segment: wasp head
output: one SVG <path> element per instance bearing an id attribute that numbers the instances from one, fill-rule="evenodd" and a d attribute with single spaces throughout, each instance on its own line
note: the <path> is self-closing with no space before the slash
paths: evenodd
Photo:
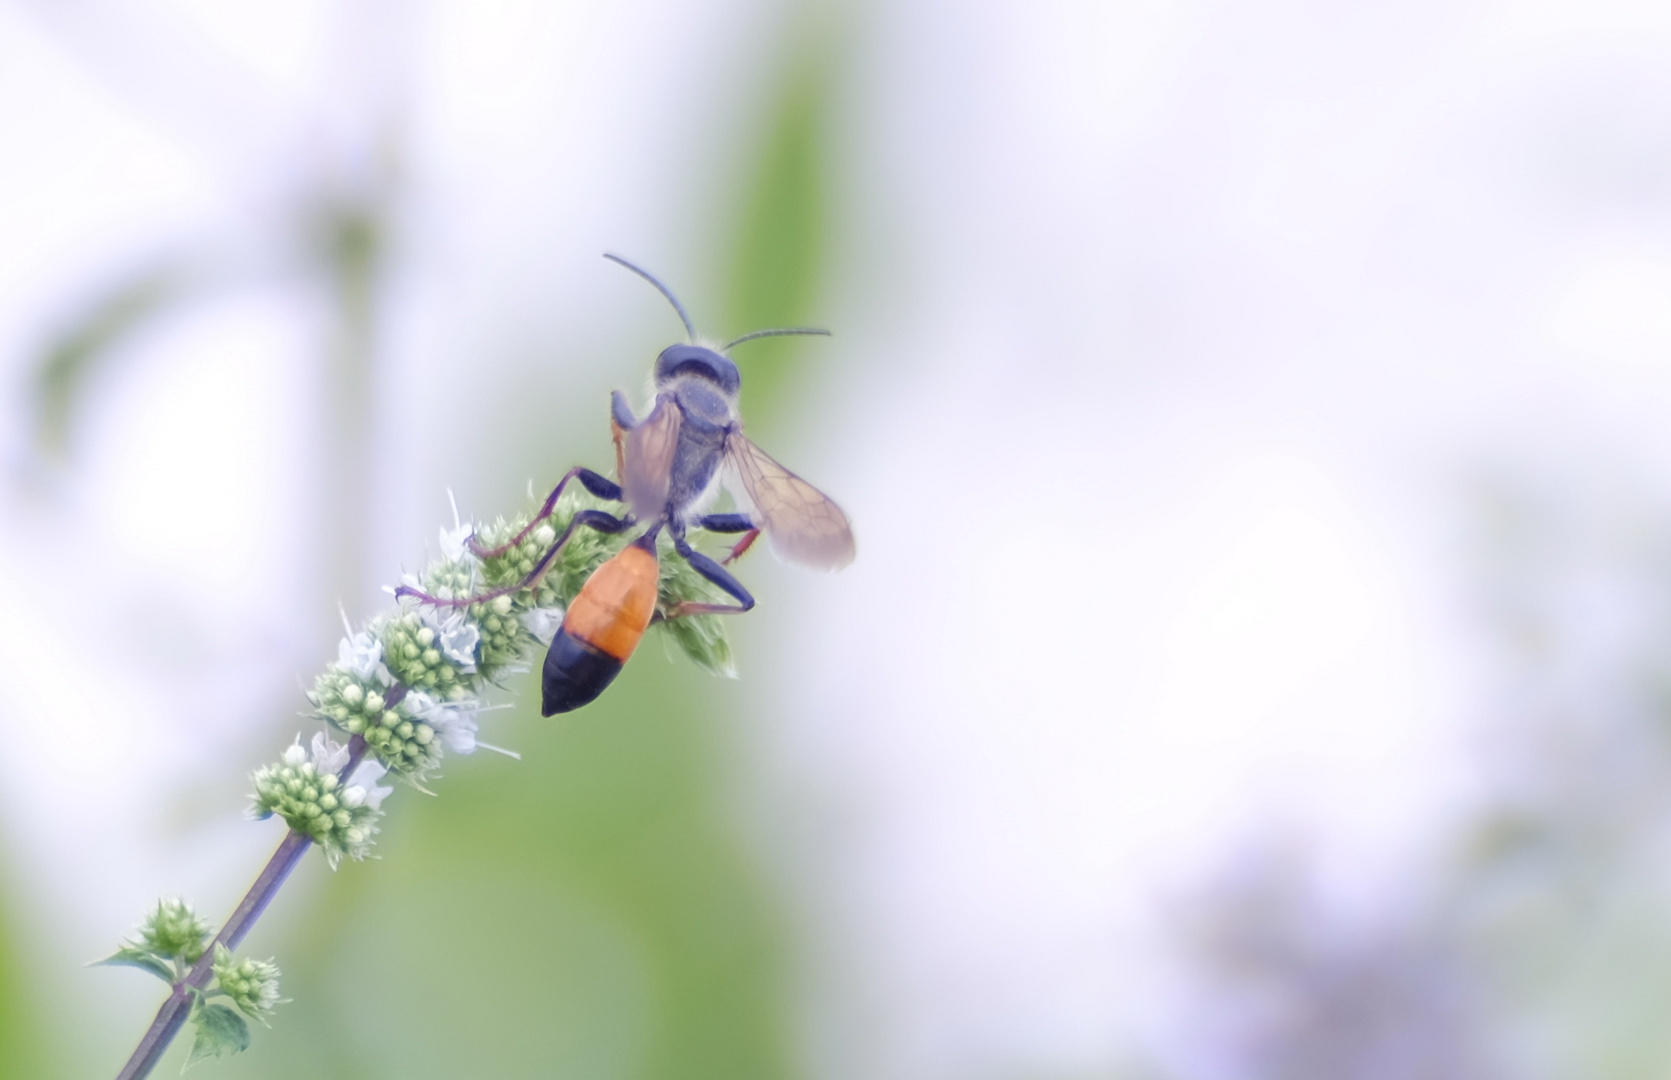
<path id="1" fill-rule="evenodd" d="M 740 389 L 740 375 L 734 363 L 727 357 L 712 349 L 697 345 L 679 344 L 668 347 L 658 357 L 654 371 L 654 379 L 658 388 L 663 388 L 674 379 L 685 376 L 694 377 L 710 382 L 727 397 L 734 397 Z"/>

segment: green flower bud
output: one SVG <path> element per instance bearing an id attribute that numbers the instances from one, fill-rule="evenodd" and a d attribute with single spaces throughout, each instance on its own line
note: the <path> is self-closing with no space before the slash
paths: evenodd
<path id="1" fill-rule="evenodd" d="M 253 774 L 252 812 L 258 817 L 279 816 L 292 828 L 318 843 L 334 867 L 344 854 L 354 859 L 363 858 L 369 846 L 369 837 L 376 832 L 374 821 L 380 814 L 377 804 L 382 797 L 369 798 L 364 788 L 356 785 L 337 795 L 341 783 L 333 773 L 320 773 L 315 761 L 295 762 L 299 742 L 276 764 L 262 767 Z M 322 736 L 316 736 L 313 746 L 316 759 L 330 761 L 333 769 L 341 767 L 347 751 Z M 360 839 L 349 839 L 350 829 Z M 349 792 L 358 792 L 351 802 Z"/>
<path id="2" fill-rule="evenodd" d="M 211 931 L 210 923 L 195 913 L 182 898 L 160 900 L 156 908 L 142 922 L 135 937 L 125 945 L 168 959 L 181 959 L 188 963 L 195 962 L 205 950 Z"/>
<path id="3" fill-rule="evenodd" d="M 279 1003 L 279 986 L 280 970 L 272 960 L 260 961 L 249 958 L 237 960 L 224 945 L 217 944 L 213 961 L 213 970 L 218 989 L 228 997 L 236 1008 L 251 1018 L 265 1022 Z"/>
<path id="4" fill-rule="evenodd" d="M 411 690 L 434 691 L 461 681 L 470 682 L 477 676 L 480 633 L 466 611 L 446 612 L 420 609 L 408 611 L 384 624 L 381 628 L 384 652 L 392 675 Z"/>

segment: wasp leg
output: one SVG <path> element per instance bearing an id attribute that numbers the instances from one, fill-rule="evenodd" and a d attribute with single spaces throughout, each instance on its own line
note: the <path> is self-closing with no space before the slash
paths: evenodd
<path id="1" fill-rule="evenodd" d="M 486 559 L 497 557 L 521 543 L 538 525 L 552 514 L 567 483 L 572 479 L 578 479 L 585 488 L 598 498 L 613 501 L 621 501 L 622 490 L 617 484 L 592 470 L 582 467 L 576 467 L 568 472 L 559 482 L 542 505 L 541 510 L 522 530 L 505 543 L 493 548 L 481 548 L 473 535 L 468 542 L 469 549 L 477 558 Z"/>
<path id="2" fill-rule="evenodd" d="M 615 450 L 617 476 L 625 477 L 625 456 L 624 435 L 637 426 L 639 422 L 633 415 L 626 397 L 620 390 L 612 391 L 611 402 L 611 434 Z"/>
<path id="3" fill-rule="evenodd" d="M 728 565 L 735 561 L 748 551 L 761 534 L 761 529 L 753 528 L 735 545 L 727 556 L 721 560 L 721 565 Z"/>
<path id="4" fill-rule="evenodd" d="M 525 578 L 515 584 L 498 588 L 470 597 L 445 599 L 432 596 L 410 586 L 401 586 L 395 590 L 396 598 L 409 596 L 427 604 L 443 607 L 464 607 L 534 587 L 543 578 L 557 555 L 566 544 L 577 528 L 583 525 L 607 534 L 619 533 L 634 523 L 630 516 L 619 518 L 598 510 L 583 510 L 578 512 Z"/>
<path id="5" fill-rule="evenodd" d="M 633 416 L 630 406 L 624 394 L 620 390 L 612 391 L 611 404 L 611 414 L 614 425 L 623 431 L 629 431 L 636 427 L 638 423 L 637 419 Z"/>
<path id="6" fill-rule="evenodd" d="M 716 561 L 691 547 L 682 535 L 675 533 L 673 538 L 676 551 L 702 576 L 739 601 L 738 606 L 687 601 L 676 606 L 666 617 L 675 618 L 686 615 L 706 613 L 737 613 L 749 611 L 755 604 L 755 600 L 746 588 Z"/>
<path id="7" fill-rule="evenodd" d="M 746 514 L 738 513 L 707 514 L 697 518 L 694 524 L 698 527 L 707 531 L 719 533 L 735 533 L 753 531 L 756 527 L 753 521 Z"/>
<path id="8" fill-rule="evenodd" d="M 746 536 L 735 545 L 727 556 L 721 560 L 720 565 L 728 565 L 736 560 L 749 550 L 760 534 L 760 529 L 747 515 L 738 513 L 704 515 L 695 522 L 697 526 L 708 531 L 722 533 L 747 532 Z"/>

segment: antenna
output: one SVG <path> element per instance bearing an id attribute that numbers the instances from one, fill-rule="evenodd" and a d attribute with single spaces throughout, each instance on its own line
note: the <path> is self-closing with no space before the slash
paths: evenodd
<path id="1" fill-rule="evenodd" d="M 609 253 L 604 253 L 604 257 L 628 269 L 643 278 L 655 287 L 671 304 L 678 314 L 686 330 L 689 340 L 694 344 L 696 336 L 692 322 L 681 303 L 667 287 L 650 273 L 619 256 Z"/>
<path id="2" fill-rule="evenodd" d="M 807 335 L 831 336 L 831 331 L 819 328 L 776 328 L 756 331 L 742 336 L 728 343 L 722 347 L 722 352 L 728 351 L 736 345 L 755 339 L 776 336 Z"/>

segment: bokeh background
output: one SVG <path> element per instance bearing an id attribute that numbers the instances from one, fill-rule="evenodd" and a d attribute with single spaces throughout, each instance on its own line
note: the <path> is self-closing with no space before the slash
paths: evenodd
<path id="1" fill-rule="evenodd" d="M 3 0 L 0 4 L 0 1013 L 0 1076 L 114 1075 L 161 997 L 138 972 L 90 968 L 162 894 L 222 917 L 276 844 L 279 826 L 242 819 L 247 772 L 304 729 L 302 688 L 333 655 L 342 611 L 365 620 L 452 518 L 507 513 L 573 463 L 608 465 L 607 391 L 636 391 L 679 324 L 654 291 L 598 256 L 616 250 L 663 275 L 711 336 L 810 322 L 837 334 L 740 348 L 750 434 L 845 505 L 859 532 L 859 561 L 827 578 L 750 556 L 742 572 L 762 603 L 734 626 L 741 678 L 713 680 L 652 638 L 603 701 L 565 720 L 540 720 L 522 680 L 482 733 L 523 756 L 452 759 L 432 798 L 397 792 L 376 862 L 301 870 L 248 944 L 283 965 L 290 1003 L 241 1059 L 199 1068 L 229 1077 L 873 1078 L 877 1080 L 1623 1080 L 1671 1072 L 1671 6 L 1606 0 L 976 2 Z"/>

